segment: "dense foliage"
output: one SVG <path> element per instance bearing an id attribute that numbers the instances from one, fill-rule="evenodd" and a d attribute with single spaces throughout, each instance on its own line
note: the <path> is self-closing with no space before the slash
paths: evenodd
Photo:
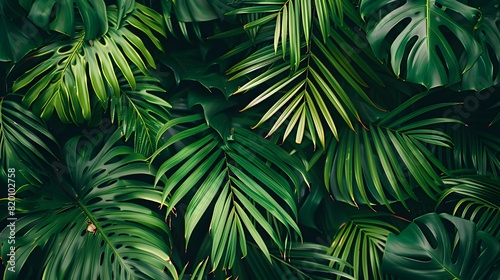
<path id="1" fill-rule="evenodd" d="M 5 226 L 0 235 L 4 279 L 395 279 L 498 279 L 500 275 L 500 90 L 500 1 L 496 0 L 160 0 L 0 0 L 0 139 L 0 158 L 2 185 L 1 216 Z"/>

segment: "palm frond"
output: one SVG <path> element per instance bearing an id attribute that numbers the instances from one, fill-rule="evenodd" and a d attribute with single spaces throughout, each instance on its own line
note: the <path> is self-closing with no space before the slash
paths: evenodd
<path id="1" fill-rule="evenodd" d="M 399 233 L 398 229 L 392 225 L 382 220 L 387 215 L 376 213 L 369 214 L 356 214 L 350 216 L 350 220 L 342 225 L 340 229 L 335 235 L 329 249 L 328 254 L 352 264 L 352 267 L 348 267 L 341 264 L 335 264 L 333 267 L 346 272 L 354 276 L 354 279 L 384 279 L 380 268 L 383 254 L 388 235 L 391 233 Z"/>
<path id="2" fill-rule="evenodd" d="M 176 275 L 175 269 L 170 261 L 168 243 L 169 230 L 157 213 L 142 205 L 138 201 L 160 203 L 161 191 L 154 188 L 148 165 L 142 156 L 134 153 L 130 147 L 115 145 L 121 139 L 120 132 L 116 132 L 98 149 L 81 137 L 72 138 L 65 146 L 65 169 L 61 170 L 61 182 L 53 176 L 42 184 L 29 184 L 18 187 L 16 195 L 16 209 L 18 217 L 16 224 L 16 257 L 16 271 L 22 271 L 23 267 L 33 265 L 39 266 L 44 277 L 52 279 L 66 278 L 77 279 L 111 279 L 115 277 L 122 279 L 162 279 L 166 277 L 165 269 Z M 7 239 L 2 238 L 2 258 L 7 259 L 6 255 L 8 246 Z M 4 279 L 16 279 L 17 274 L 6 270 Z M 37 249 L 41 250 L 42 255 L 35 258 L 29 257 Z M 2 237 L 8 235 L 7 229 L 2 231 Z"/>
<path id="3" fill-rule="evenodd" d="M 499 177 L 500 171 L 500 137 L 494 134 L 494 131 L 481 131 L 472 127 L 460 126 L 456 125 L 447 131 L 450 135 L 454 144 L 453 149 L 443 149 L 439 147 L 436 152 L 437 157 L 451 170 L 474 170 L 474 173 L 482 175 L 492 174 Z"/>
<path id="4" fill-rule="evenodd" d="M 359 204 L 382 204 L 386 206 L 392 211 L 390 204 L 395 201 L 399 201 L 407 208 L 405 201 L 408 197 L 418 200 L 412 189 L 417 185 L 431 198 L 436 199 L 436 194 L 441 193 L 442 180 L 436 170 L 447 173 L 447 169 L 443 165 L 431 152 L 426 145 L 433 145 L 440 146 L 450 149 L 453 145 L 450 136 L 430 126 L 442 123 L 451 123 L 459 121 L 446 118 L 424 118 L 427 113 L 440 108 L 453 105 L 456 103 L 444 103 L 425 106 L 407 114 L 403 118 L 398 115 L 420 99 L 428 95 L 428 93 L 422 93 L 410 99 L 377 121 L 369 125 L 367 130 L 361 129 L 359 134 L 345 128 L 341 135 L 341 142 L 332 141 L 327 152 L 325 168 L 325 185 L 331 189 L 335 199 L 349 203 L 355 206 Z"/>
<path id="5" fill-rule="evenodd" d="M 480 175 L 465 176 L 446 178 L 442 180 L 448 188 L 441 196 L 437 203 L 438 207 L 454 203 L 453 213 L 452 214 L 475 222 L 478 229 L 487 232 L 493 236 L 498 240 L 500 239 L 500 184 L 497 180 L 488 176 Z"/>
<path id="6" fill-rule="evenodd" d="M 274 22 L 274 51 L 276 55 L 281 45 L 281 55 L 289 54 L 290 63 L 290 67 L 297 72 L 301 61 L 301 47 L 303 41 L 309 47 L 314 19 L 318 19 L 321 36 L 325 42 L 330 33 L 330 26 L 332 21 L 336 25 L 341 25 L 343 21 L 343 0 L 330 1 L 322 0 L 309 0 L 301 1 L 297 0 L 287 1 L 256 1 L 243 1 L 239 4 L 242 6 L 226 14 L 229 15 L 247 15 L 247 23 L 242 27 L 249 32 L 256 31 L 262 26 L 270 22 Z"/>
<path id="7" fill-rule="evenodd" d="M 231 119 L 224 115 L 217 121 L 230 125 L 226 127 L 227 132 L 218 133 L 211 126 L 219 130 L 223 127 L 216 123 L 216 118 L 208 125 L 202 122 L 203 118 L 199 115 L 179 118 L 168 121 L 163 130 L 167 130 L 178 124 L 197 121 L 195 126 L 173 136 L 162 145 L 152 157 L 154 159 L 161 153 L 177 142 L 193 136 L 197 139 L 172 155 L 159 167 L 156 177 L 157 182 L 166 174 L 165 184 L 162 201 L 168 206 L 167 215 L 171 213 L 179 202 L 191 196 L 185 215 L 186 243 L 187 247 L 197 225 L 209 207 L 214 207 L 209 230 L 212 238 L 212 246 L 211 259 L 214 270 L 222 263 L 223 268 L 231 268 L 238 253 L 243 258 L 247 253 L 247 235 L 249 234 L 270 262 L 271 260 L 267 244 L 264 240 L 264 234 L 283 250 L 283 244 L 273 226 L 276 222 L 287 229 L 287 235 L 291 234 L 290 229 L 299 234 L 301 233 L 296 223 L 297 211 L 291 186 L 297 186 L 299 182 L 296 171 L 301 171 L 301 163 L 278 147 L 241 127 L 231 127 Z"/>
<path id="8" fill-rule="evenodd" d="M 355 279 L 352 275 L 333 267 L 335 263 L 352 269 L 352 265 L 341 259 L 333 257 L 328 253 L 329 247 L 320 244 L 309 242 L 300 243 L 294 241 L 287 250 L 285 255 L 273 250 L 272 263 L 266 261 L 258 254 L 262 254 L 255 250 L 254 246 L 249 246 L 249 254 L 245 261 L 245 268 L 249 268 L 243 272 L 234 271 L 240 275 L 245 274 L 254 279 L 298 279 L 302 280 L 309 279 L 325 280 L 337 277 L 341 279 Z M 252 269 L 257 267 L 260 269 Z"/>
<path id="9" fill-rule="evenodd" d="M 141 70 L 144 74 L 148 73 L 146 63 L 154 68 L 154 59 L 142 40 L 128 28 L 133 27 L 142 31 L 154 44 L 158 49 L 162 49 L 160 42 L 155 36 L 153 30 L 164 36 L 164 31 L 161 25 L 161 16 L 149 8 L 136 4 L 134 12 L 126 20 L 126 25 L 120 28 L 116 26 L 118 22 L 118 15 L 116 10 L 111 7 L 108 8 L 108 19 L 113 28 L 97 40 L 87 40 L 85 31 L 80 29 L 74 38 L 65 39 L 60 36 L 56 36 L 58 40 L 47 45 L 34 52 L 28 60 L 18 66 L 30 69 L 15 81 L 13 88 L 13 92 L 19 92 L 24 88 L 25 94 L 23 100 L 24 104 L 33 108 L 34 112 L 44 118 L 50 117 L 55 109 L 61 121 L 80 123 L 91 118 L 90 102 L 92 90 L 106 109 L 109 97 L 114 96 L 118 97 L 120 93 L 120 88 L 116 72 L 121 72 L 133 90 L 137 85 L 129 63 L 133 64 Z"/>
<path id="10" fill-rule="evenodd" d="M 331 55 L 338 52 L 339 48 L 336 44 L 335 40 L 330 38 L 324 44 L 313 32 L 311 46 L 307 53 L 301 56 L 301 67 L 296 71 L 289 73 L 288 61 L 281 61 L 279 56 L 283 54 L 280 49 L 276 55 L 271 45 L 262 48 L 228 70 L 228 75 L 234 75 L 229 80 L 248 75 L 252 76 L 251 80 L 240 87 L 235 94 L 251 90 L 261 92 L 242 111 L 251 108 L 271 99 L 276 100 L 255 126 L 259 126 L 273 117 L 279 115 L 268 135 L 272 134 L 290 118 L 284 133 L 284 140 L 295 128 L 297 129 L 295 141 L 301 143 L 306 130 L 306 124 L 315 144 L 318 142 L 325 147 L 325 130 L 331 131 L 338 139 L 337 118 L 341 119 L 353 130 L 352 118 L 361 122 L 350 90 L 370 104 L 374 104 L 363 90 L 364 82 L 353 67 L 343 55 L 337 56 Z M 272 84 L 266 87 L 268 83 Z"/>
<path id="11" fill-rule="evenodd" d="M 56 156 L 53 151 L 56 141 L 53 135 L 46 128 L 42 120 L 20 104 L 21 96 L 10 94 L 5 97 L 0 99 L 0 153 L 2 178 L 5 173 L 7 168 L 15 168 L 25 175 L 24 177 L 37 177 L 35 170 L 35 166 L 49 165 L 51 156 L 54 160 Z"/>
<path id="12" fill-rule="evenodd" d="M 165 92 L 162 88 L 158 86 L 158 80 L 152 77 L 143 75 L 137 69 L 133 72 L 136 82 L 136 86 L 134 90 L 128 85 L 126 80 L 123 76 L 119 78 L 121 93 L 119 97 L 111 97 L 110 112 L 112 120 L 117 120 L 126 141 L 134 134 L 134 142 L 135 151 L 147 156 L 151 155 L 156 147 L 156 138 L 161 127 L 170 119 L 168 109 L 172 106 L 158 95 L 159 92 Z"/>

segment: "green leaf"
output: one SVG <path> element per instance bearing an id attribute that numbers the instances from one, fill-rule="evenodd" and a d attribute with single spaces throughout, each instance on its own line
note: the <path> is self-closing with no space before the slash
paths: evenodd
<path id="1" fill-rule="evenodd" d="M 371 212 L 373 213 L 352 215 L 347 223 L 343 223 L 338 231 L 334 236 L 329 249 L 327 253 L 335 258 L 341 259 L 350 264 L 340 263 L 333 267 L 355 276 L 354 279 L 382 279 L 382 273 L 380 269 L 381 262 L 381 258 L 387 239 L 390 234 L 398 231 L 393 225 L 381 220 L 388 215 Z M 331 261 L 332 266 L 335 263 Z"/>
<path id="2" fill-rule="evenodd" d="M 23 9 L 17 5 L 17 1 L 10 1 L 2 0 L 0 3 L 0 41 L 3 42 L 0 46 L 0 60 L 5 62 L 9 61 L 18 62 L 28 53 L 42 44 L 42 35 L 35 25 L 25 17 L 16 15 L 17 11 Z M 9 7 L 13 4 L 16 7 Z"/>
<path id="3" fill-rule="evenodd" d="M 367 38 L 374 52 L 379 59 L 390 63 L 395 74 L 405 80 L 423 85 L 428 88 L 434 88 L 440 86 L 452 85 L 460 81 L 463 73 L 469 70 L 476 62 L 483 51 L 481 44 L 474 38 L 472 29 L 481 17 L 480 11 L 455 0 L 446 0 L 440 1 L 430 0 L 419 0 L 402 2 L 396 7 L 387 8 L 395 1 L 387 0 L 378 0 L 374 1 L 362 0 L 360 7 L 361 16 L 366 19 L 376 17 L 376 13 L 389 9 L 389 13 L 383 15 L 380 20 L 376 19 L 375 25 L 371 26 L 367 34 Z M 460 14 L 460 18 L 454 16 Z M 389 41 L 389 45 L 384 43 Z"/>
<path id="4" fill-rule="evenodd" d="M 360 127 L 355 128 L 363 133 L 356 133 L 346 128 L 341 131 L 339 144 L 334 139 L 330 142 L 326 158 L 324 181 L 327 187 L 331 189 L 335 199 L 346 202 L 352 205 L 365 204 L 369 206 L 376 204 L 383 204 L 393 211 L 390 204 L 396 201 L 402 202 L 404 207 L 408 207 L 404 201 L 409 198 L 418 199 L 413 190 L 416 181 L 421 189 L 431 198 L 435 198 L 441 191 L 442 182 L 436 170 L 449 174 L 447 168 L 442 164 L 425 144 L 432 144 L 450 150 L 452 143 L 450 136 L 430 126 L 441 123 L 452 123 L 458 121 L 447 118 L 426 118 L 427 114 L 437 109 L 456 104 L 454 103 L 440 103 L 429 105 L 407 113 L 402 118 L 397 115 L 407 109 L 410 103 L 414 103 L 420 98 L 424 97 L 428 93 L 422 93 L 399 106 L 391 112 L 386 113 L 375 123 L 369 125 L 367 130 Z"/>
<path id="5" fill-rule="evenodd" d="M 158 133 L 160 129 L 170 118 L 168 109 L 173 107 L 166 101 L 157 95 L 164 90 L 158 86 L 158 80 L 152 77 L 142 75 L 136 68 L 134 74 L 136 85 L 135 89 L 131 88 L 124 77 L 119 77 L 119 82 L 121 90 L 121 95 L 119 98 L 111 97 L 111 117 L 112 121 L 116 120 L 121 129 L 122 133 L 127 141 L 132 134 L 134 134 L 134 143 L 135 151 L 147 156 L 151 155 L 156 147 L 156 139 L 161 136 Z"/>
<path id="6" fill-rule="evenodd" d="M 19 272 L 28 266 L 39 265 L 44 276 L 53 279 L 64 277 L 75 279 L 107 279 L 115 276 L 121 279 L 163 279 L 167 277 L 166 269 L 175 277 L 177 273 L 169 258 L 169 230 L 158 214 L 141 204 L 147 200 L 157 203 L 161 201 L 161 191 L 153 187 L 153 180 L 147 163 L 142 156 L 134 153 L 130 147 L 116 145 L 121 137 L 118 131 L 106 139 L 100 135 L 97 147 L 80 137 L 73 138 L 66 143 L 64 150 L 64 169 L 57 174 L 49 174 L 42 183 L 25 185 L 17 189 L 16 212 L 18 218 L 16 222 L 16 257 L 16 274 L 6 270 L 5 279 L 15 279 Z M 9 259 L 6 255 L 9 244 L 6 239 L 2 239 L 2 258 Z M 5 237 L 5 229 L 1 235 Z"/>
<path id="7" fill-rule="evenodd" d="M 97 41 L 86 41 L 86 33 L 79 30 L 75 39 L 64 39 L 60 36 L 56 36 L 59 40 L 42 47 L 33 54 L 30 60 L 24 62 L 18 66 L 30 67 L 31 69 L 16 79 L 13 88 L 14 92 L 24 91 L 23 104 L 32 107 L 33 111 L 45 119 L 49 118 L 55 109 L 61 121 L 80 123 L 86 120 L 90 120 L 91 114 L 90 95 L 93 90 L 105 109 L 110 96 L 120 97 L 120 86 L 118 80 L 118 72 L 124 76 L 131 89 L 135 90 L 136 82 L 130 64 L 134 64 L 143 74 L 148 74 L 146 63 L 154 68 L 154 60 L 144 43 L 140 38 L 129 30 L 129 25 L 119 29 L 111 29 Z M 132 25 L 142 21 L 140 28 L 153 42 L 157 41 L 150 29 L 158 30 L 156 24 L 144 13 L 148 11 L 137 4 L 138 9 L 125 21 Z M 116 24 L 116 11 L 108 10 L 108 18 L 111 23 Z"/>
<path id="8" fill-rule="evenodd" d="M 66 0 L 62 1 L 52 0 L 34 0 L 31 5 L 28 17 L 38 26 L 47 30 L 53 30 L 72 37 L 77 29 L 77 22 L 75 15 L 74 7 L 76 6 L 83 21 L 85 33 L 85 40 L 88 40 L 100 37 L 108 31 L 108 26 L 106 6 L 105 2 L 101 0 Z M 59 11 L 53 15 L 52 12 L 56 7 Z M 122 15 L 125 13 L 120 11 Z M 127 2 L 133 2 L 129 0 Z"/>
<path id="9" fill-rule="evenodd" d="M 36 168 L 50 164 L 50 159 L 55 160 L 56 157 L 54 149 L 57 142 L 53 135 L 47 129 L 45 125 L 39 118 L 26 108 L 20 104 L 20 97 L 11 94 L 0 100 L 0 151 L 1 165 L 3 170 L 7 170 L 7 168 L 15 168 L 21 171 L 25 177 L 29 177 L 33 176 L 37 178 Z"/>
<path id="10" fill-rule="evenodd" d="M 500 186 L 495 178 L 482 175 L 465 175 L 455 178 L 444 178 L 443 181 L 448 188 L 442 194 L 437 204 L 439 206 L 449 205 L 454 202 L 453 215 L 457 215 L 464 219 L 468 219 L 476 223 L 478 229 L 486 232 L 492 235 L 498 240 L 500 239 Z"/>
<path id="11" fill-rule="evenodd" d="M 220 267 L 231 269 L 237 256 L 246 255 L 248 243 L 246 234 L 249 234 L 269 260 L 268 245 L 264 236 L 270 236 L 274 244 L 283 249 L 282 240 L 272 225 L 278 223 L 285 228 L 289 235 L 291 229 L 301 235 L 295 220 L 297 215 L 296 203 L 292 196 L 291 183 L 298 182 L 294 168 L 300 168 L 300 163 L 293 160 L 286 161 L 290 156 L 276 145 L 255 135 L 241 127 L 234 127 L 233 138 L 229 141 L 222 141 L 213 128 L 205 126 L 204 130 L 197 131 L 206 137 L 185 146 L 167 159 L 160 167 L 156 176 L 158 180 L 167 173 L 168 177 L 162 198 L 168 206 L 167 215 L 171 212 L 176 205 L 184 201 L 187 205 L 185 219 L 187 250 L 190 248 L 188 243 L 199 231 L 206 232 L 197 226 L 205 215 L 211 216 L 210 231 L 212 239 L 212 249 L 211 253 L 213 270 Z M 256 146 L 265 146 L 266 150 L 257 149 Z M 153 161 L 161 154 L 155 153 Z M 175 142 L 167 140 L 169 146 Z M 178 137 L 177 142 L 185 138 Z"/>
<path id="12" fill-rule="evenodd" d="M 499 269 L 496 265 L 500 259 L 500 244 L 489 235 L 481 231 L 477 231 L 473 222 L 446 214 L 429 213 L 416 219 L 404 230 L 397 236 L 391 234 L 387 240 L 382 267 L 383 271 L 392 275 L 407 279 L 492 279 Z"/>

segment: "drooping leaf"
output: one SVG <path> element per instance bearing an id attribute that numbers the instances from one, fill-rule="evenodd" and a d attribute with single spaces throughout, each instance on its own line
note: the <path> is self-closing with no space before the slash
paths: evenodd
<path id="1" fill-rule="evenodd" d="M 448 118 L 425 118 L 426 114 L 437 109 L 453 105 L 456 103 L 443 103 L 426 106 L 400 117 L 400 113 L 408 109 L 408 107 L 430 93 L 422 93 L 410 99 L 368 126 L 368 130 L 360 128 L 359 134 L 345 128 L 341 133 L 339 142 L 332 140 L 327 151 L 325 170 L 325 185 L 331 190 L 335 199 L 346 202 L 352 205 L 365 204 L 369 206 L 376 204 L 382 204 L 386 206 L 392 211 L 390 204 L 395 201 L 402 202 L 406 208 L 405 200 L 409 198 L 418 199 L 413 190 L 417 185 L 431 198 L 436 199 L 437 194 L 441 193 L 442 182 L 437 170 L 447 173 L 447 169 L 432 153 L 426 145 L 433 145 L 451 149 L 453 144 L 449 136 L 432 126 L 442 123 L 455 123 L 460 121 Z"/>
<path id="2" fill-rule="evenodd" d="M 474 173 L 482 175 L 492 174 L 497 177 L 500 173 L 500 160 L 498 155 L 500 154 L 500 138 L 492 131 L 483 131 L 470 127 L 457 125 L 450 128 L 447 132 L 451 136 L 453 143 L 453 149 L 444 149 L 439 146 L 435 153 L 440 160 L 449 170 L 474 170 Z"/>
<path id="3" fill-rule="evenodd" d="M 446 214 L 429 213 L 416 219 L 404 230 L 397 236 L 391 234 L 387 240 L 382 266 L 384 272 L 406 279 L 495 279 L 499 272 L 498 262 L 500 261 L 500 243 L 485 232 L 477 231 L 473 222 Z"/>
<path id="4" fill-rule="evenodd" d="M 168 206 L 167 215 L 182 201 L 189 201 L 185 216 L 186 238 L 187 248 L 197 226 L 209 207 L 214 204 L 210 227 L 212 241 L 211 259 L 214 270 L 222 264 L 222 268 L 232 268 L 236 256 L 244 257 L 247 250 L 247 238 L 253 240 L 270 262 L 271 261 L 265 238 L 271 238 L 272 242 L 283 250 L 283 245 L 272 225 L 278 223 L 300 234 L 300 230 L 292 217 L 298 216 L 290 184 L 298 182 L 294 170 L 302 165 L 280 148 L 240 127 L 234 127 L 230 139 L 221 139 L 221 135 L 215 132 L 213 128 L 203 123 L 193 127 L 193 135 L 200 135 L 197 141 L 187 145 L 162 163 L 158 170 L 156 182 L 165 175 L 167 176 L 163 193 L 164 204 Z M 182 139 L 176 135 L 166 141 L 153 156 L 153 160 L 165 149 Z M 168 122 L 165 127 L 173 127 Z"/>

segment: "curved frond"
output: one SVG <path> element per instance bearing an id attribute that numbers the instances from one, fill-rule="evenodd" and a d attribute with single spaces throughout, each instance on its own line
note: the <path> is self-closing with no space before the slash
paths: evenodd
<path id="1" fill-rule="evenodd" d="M 106 109 L 110 96 L 119 96 L 120 88 L 116 72 L 123 74 L 131 88 L 135 90 L 136 82 L 130 64 L 134 64 L 144 74 L 148 73 L 146 64 L 154 68 L 154 60 L 141 38 L 131 31 L 130 27 L 137 28 L 149 37 L 156 47 L 161 49 L 161 45 L 152 31 L 164 34 L 160 22 L 161 16 L 149 8 L 136 3 L 136 8 L 130 17 L 126 18 L 126 26 L 117 29 L 117 13 L 111 6 L 108 10 L 108 19 L 113 26 L 107 33 L 97 40 L 86 40 L 86 32 L 79 30 L 74 38 L 53 42 L 34 52 L 31 57 L 17 67 L 29 67 L 29 70 L 16 80 L 13 86 L 13 92 L 20 92 L 22 88 L 26 92 L 22 102 L 26 105 L 32 107 L 34 112 L 45 118 L 50 117 L 55 109 L 61 121 L 80 123 L 91 118 L 90 99 L 92 92 L 96 95 Z"/>
<path id="2" fill-rule="evenodd" d="M 343 224 L 339 230 L 335 235 L 329 249 L 328 254 L 352 264 L 352 268 L 341 264 L 335 264 L 333 267 L 346 272 L 354 276 L 354 279 L 383 279 L 382 273 L 380 269 L 382 261 L 382 257 L 387 239 L 390 233 L 397 233 L 398 229 L 380 218 L 388 216 L 386 215 L 374 213 L 370 214 L 357 214 L 351 216 L 349 221 Z"/>
<path id="3" fill-rule="evenodd" d="M 209 232 L 212 239 L 211 261 L 214 270 L 220 265 L 224 268 L 231 268 L 237 256 L 244 257 L 247 253 L 247 237 L 251 237 L 270 262 L 271 258 L 264 236 L 268 236 L 280 249 L 284 250 L 282 241 L 272 225 L 279 224 L 285 227 L 290 235 L 292 230 L 300 235 L 300 231 L 296 223 L 297 211 L 292 186 L 297 186 L 299 181 L 296 172 L 301 170 L 301 164 L 279 147 L 243 128 L 227 126 L 227 133 L 218 133 L 205 123 L 200 123 L 201 115 L 170 120 L 165 126 L 166 130 L 178 124 L 199 120 L 197 125 L 173 136 L 164 143 L 153 156 L 153 160 L 162 152 L 177 142 L 190 137 L 197 137 L 195 141 L 171 155 L 159 168 L 156 177 L 157 182 L 166 174 L 165 184 L 162 201 L 168 206 L 167 215 L 171 213 L 179 202 L 190 199 L 185 215 L 186 245 L 187 247 L 196 227 L 205 215 L 209 207 L 213 207 Z M 222 114 L 218 122 L 231 123 L 229 118 Z M 220 131 L 220 126 L 212 120 L 210 125 Z"/>
<path id="4" fill-rule="evenodd" d="M 352 265 L 339 258 L 332 257 L 328 252 L 329 248 L 320 244 L 308 242 L 301 243 L 293 242 L 287 250 L 285 254 L 278 255 L 278 252 L 273 252 L 272 259 L 272 263 L 267 262 L 260 256 L 260 252 L 256 251 L 253 246 L 249 247 L 248 257 L 245 260 L 245 268 L 249 269 L 241 272 L 234 271 L 240 275 L 245 274 L 254 279 L 295 279 L 299 280 L 314 279 L 333 279 L 336 277 L 340 279 L 355 279 L 353 276 L 341 270 L 334 268 L 334 264 L 340 264 L 347 268 L 352 268 Z M 257 267 L 260 269 L 255 269 Z"/>
<path id="5" fill-rule="evenodd" d="M 487 232 L 493 236 L 498 240 L 500 239 L 500 183 L 496 179 L 486 176 L 462 176 L 455 178 L 444 178 L 443 181 L 448 190 L 444 191 L 437 203 L 438 206 L 447 204 L 454 203 L 453 214 L 472 221 L 476 223 L 478 229 Z"/>
<path id="6" fill-rule="evenodd" d="M 35 170 L 35 165 L 39 167 L 45 163 L 48 166 L 50 157 L 56 157 L 52 150 L 57 142 L 52 134 L 48 131 L 43 122 L 39 118 L 26 108 L 20 104 L 20 97 L 12 94 L 0 99 L 0 156 L 1 160 L 0 165 L 4 168 L 1 168 L 2 178 L 8 168 L 15 168 L 25 175 L 25 177 L 37 176 Z"/>
<path id="7" fill-rule="evenodd" d="M 443 149 L 438 147 L 436 154 L 439 159 L 451 170 L 474 170 L 474 173 L 482 175 L 492 174 L 495 176 L 500 176 L 500 138 L 492 132 L 480 131 L 470 127 L 456 125 L 448 132 L 450 135 L 454 144 L 453 149 Z"/>
<path id="8" fill-rule="evenodd" d="M 276 55 L 271 45 L 262 48 L 228 70 L 228 74 L 233 75 L 229 80 L 248 75 L 252 76 L 251 80 L 240 87 L 235 94 L 252 90 L 260 92 L 243 110 L 251 108 L 270 100 L 274 101 L 271 106 L 256 125 L 257 126 L 269 120 L 273 117 L 278 116 L 268 135 L 272 134 L 281 127 L 285 125 L 284 140 L 296 128 L 295 142 L 301 143 L 307 128 L 313 139 L 314 143 L 318 142 L 324 147 L 326 136 L 325 131 L 331 131 L 338 138 L 338 125 L 336 119 L 341 119 L 353 130 L 352 118 L 362 122 L 355 106 L 355 98 L 353 92 L 367 102 L 373 104 L 373 103 L 363 90 L 365 83 L 345 56 L 339 54 L 339 47 L 334 38 L 329 38 L 324 42 L 313 32 L 311 45 L 306 54 L 301 56 L 299 69 L 290 73 L 288 62 L 280 60 L 283 51 L 279 50 Z M 333 28 L 330 32 L 340 36 Z M 303 43 L 300 47 L 306 47 Z"/>
<path id="9" fill-rule="evenodd" d="M 146 279 L 163 279 L 167 277 L 164 270 L 168 269 L 175 276 L 175 269 L 170 261 L 168 243 L 169 231 L 164 221 L 152 210 L 142 205 L 137 201 L 149 201 L 160 203 L 161 191 L 154 188 L 148 165 L 142 156 L 134 153 L 130 147 L 115 145 L 121 137 L 117 131 L 98 149 L 81 137 L 72 138 L 64 147 L 65 159 L 59 174 L 43 184 L 19 186 L 16 195 L 16 213 L 19 217 L 16 222 L 16 271 L 21 271 L 24 266 L 34 265 L 41 266 L 44 277 L 50 279 L 68 278 L 73 279 Z M 15 279 L 17 274 L 6 270 L 4 279 Z M 44 254 L 34 259 L 29 256 L 38 248 Z M 2 243 L 2 255 L 9 245 L 4 238 Z M 4 237 L 7 229 L 1 233 Z M 3 255 L 4 260 L 9 258 Z"/>
<path id="10" fill-rule="evenodd" d="M 171 106 L 169 103 L 157 95 L 160 92 L 165 92 L 162 88 L 158 86 L 158 80 L 152 77 L 143 75 L 137 69 L 133 72 L 136 82 L 136 88 L 132 89 L 124 77 L 120 77 L 119 80 L 121 91 L 120 97 L 111 97 L 110 112 L 112 120 L 117 119 L 121 131 L 126 141 L 134 134 L 134 142 L 135 151 L 147 156 L 151 155 L 156 147 L 156 139 L 160 129 L 170 118 L 168 110 Z"/>
<path id="11" fill-rule="evenodd" d="M 423 93 L 412 98 L 367 127 L 369 130 L 361 129 L 359 134 L 347 129 L 341 132 L 340 142 L 332 141 L 327 152 L 325 168 L 325 185 L 331 189 L 335 199 L 349 203 L 356 206 L 360 204 L 382 204 L 386 206 L 392 211 L 390 204 L 395 201 L 402 202 L 407 209 L 405 201 L 408 197 L 418 200 L 412 189 L 417 185 L 431 198 L 436 199 L 436 194 L 441 193 L 441 187 L 443 183 L 437 171 L 447 173 L 447 170 L 426 145 L 441 146 L 450 149 L 453 145 L 450 137 L 445 133 L 430 127 L 437 124 L 459 122 L 453 119 L 445 118 L 425 118 L 425 114 L 436 109 L 452 105 L 456 103 L 445 103 L 426 106 L 399 117 L 399 114 L 428 93 Z"/>

